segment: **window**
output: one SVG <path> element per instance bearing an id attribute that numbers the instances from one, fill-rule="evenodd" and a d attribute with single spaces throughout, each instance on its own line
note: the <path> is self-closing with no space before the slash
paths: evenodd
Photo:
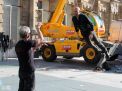
<path id="1" fill-rule="evenodd" d="M 37 5 L 38 9 L 42 9 L 42 1 L 40 1 L 38 0 L 38 1 Z"/>
<path id="2" fill-rule="evenodd" d="M 100 16 L 94 14 L 94 18 L 96 19 L 96 23 L 97 22 L 99 27 L 102 27 L 104 25 L 104 21 L 100 18 Z"/>

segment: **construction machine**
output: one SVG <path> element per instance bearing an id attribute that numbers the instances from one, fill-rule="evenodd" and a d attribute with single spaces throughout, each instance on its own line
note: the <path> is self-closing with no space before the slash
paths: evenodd
<path id="1" fill-rule="evenodd" d="M 64 19 L 65 14 L 64 9 L 64 7 L 67 2 L 67 0 L 58 0 L 58 3 L 56 8 L 54 12 L 52 17 L 48 23 L 42 23 L 44 24 L 40 27 L 40 31 L 43 33 L 44 37 L 48 37 L 51 38 L 51 41 L 47 42 L 48 46 L 44 45 L 43 47 L 42 45 L 41 52 L 42 58 L 46 61 L 50 62 L 55 60 L 57 57 L 58 56 L 62 56 L 67 59 L 70 59 L 74 57 L 79 57 L 83 56 L 84 60 L 88 63 L 96 63 L 100 60 L 101 56 L 101 50 L 96 49 L 93 47 L 87 44 L 86 43 L 83 39 L 83 37 L 80 32 L 79 32 L 81 39 L 82 40 L 78 40 L 77 37 L 77 35 L 73 26 L 67 26 L 62 23 Z M 83 13 L 90 19 L 94 26 L 94 30 L 96 33 L 98 37 L 104 37 L 105 35 L 105 28 L 104 23 L 100 16 L 94 13 L 95 12 L 84 11 Z"/>

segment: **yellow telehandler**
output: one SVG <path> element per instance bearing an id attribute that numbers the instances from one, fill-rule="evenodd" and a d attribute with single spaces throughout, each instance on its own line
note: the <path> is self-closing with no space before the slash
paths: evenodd
<path id="1" fill-rule="evenodd" d="M 54 61 L 57 57 L 58 56 L 62 56 L 67 59 L 70 59 L 74 57 L 79 57 L 83 56 L 84 60 L 89 63 L 96 63 L 100 60 L 101 56 L 100 50 L 93 49 L 95 48 L 91 46 L 90 46 L 83 40 L 78 40 L 77 37 L 75 30 L 76 29 L 72 26 L 67 26 L 61 23 L 63 22 L 65 13 L 64 12 L 64 7 L 67 2 L 67 0 L 59 0 L 56 8 L 54 12 L 52 17 L 48 23 L 45 23 L 41 26 L 40 31 L 43 33 L 44 37 L 48 37 L 52 39 L 52 41 L 47 42 L 48 46 L 42 46 L 41 50 L 41 54 L 44 60 L 49 62 Z M 94 30 L 96 33 L 98 37 L 104 37 L 105 35 L 105 28 L 103 20 L 100 17 L 100 16 L 92 12 L 84 11 L 83 13 L 89 18 L 94 25 Z M 82 39 L 84 37 L 79 33 Z"/>

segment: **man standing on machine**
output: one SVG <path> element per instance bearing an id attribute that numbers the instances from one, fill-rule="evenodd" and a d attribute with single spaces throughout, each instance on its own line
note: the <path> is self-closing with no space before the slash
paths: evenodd
<path id="1" fill-rule="evenodd" d="M 94 44 L 92 42 L 93 40 L 95 44 L 100 48 L 102 52 L 102 57 L 104 58 L 101 58 L 101 59 L 98 63 L 95 69 L 98 70 L 102 70 L 103 69 L 103 64 L 106 63 L 105 61 L 110 58 L 109 57 L 107 50 L 103 44 L 102 44 L 100 40 L 98 40 L 98 39 L 95 32 L 94 31 L 93 25 L 90 21 L 85 14 L 81 13 L 83 12 L 83 8 L 80 9 L 77 5 L 74 9 L 74 16 L 72 18 L 73 23 L 76 31 L 77 33 L 78 38 L 80 39 L 79 33 L 78 33 L 80 29 L 80 33 L 84 36 L 83 37 L 87 44 L 93 46 L 95 48 L 96 48 Z M 107 71 L 108 69 L 108 67 L 104 67 Z"/>

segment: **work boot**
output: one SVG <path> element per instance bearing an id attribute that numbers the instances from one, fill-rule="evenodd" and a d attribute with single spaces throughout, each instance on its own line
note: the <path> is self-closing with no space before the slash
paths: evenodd
<path id="1" fill-rule="evenodd" d="M 109 64 L 106 62 L 104 62 L 102 66 L 106 71 L 109 71 L 111 69 Z"/>
<path id="2" fill-rule="evenodd" d="M 94 69 L 95 72 L 99 71 L 103 71 L 101 72 L 106 71 L 101 67 L 100 67 L 96 66 Z"/>
<path id="3" fill-rule="evenodd" d="M 106 61 L 113 61 L 118 58 L 118 54 L 114 54 L 116 55 L 110 56 L 110 58 Z"/>

